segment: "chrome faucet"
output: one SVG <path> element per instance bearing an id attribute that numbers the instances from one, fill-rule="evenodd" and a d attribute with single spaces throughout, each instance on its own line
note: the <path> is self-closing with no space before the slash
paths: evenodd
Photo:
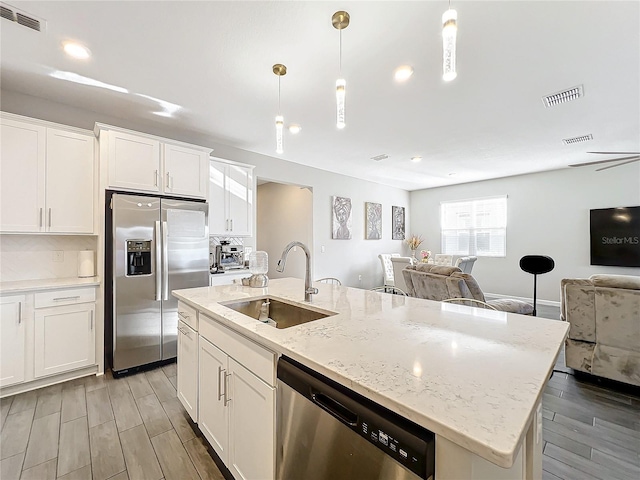
<path id="1" fill-rule="evenodd" d="M 302 248 L 306 256 L 305 292 L 305 301 L 310 302 L 312 301 L 311 295 L 318 293 L 318 289 L 311 286 L 311 255 L 309 250 L 306 245 L 298 241 L 292 241 L 284 249 L 282 255 L 277 264 L 276 271 L 281 273 L 285 270 L 286 259 L 289 252 L 292 248 L 298 246 Z"/>

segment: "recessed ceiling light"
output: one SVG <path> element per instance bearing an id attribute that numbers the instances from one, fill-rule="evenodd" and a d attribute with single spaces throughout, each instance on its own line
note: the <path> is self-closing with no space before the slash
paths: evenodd
<path id="1" fill-rule="evenodd" d="M 64 45 L 64 50 L 68 55 L 78 59 L 85 59 L 90 58 L 91 54 L 90 50 L 86 47 L 78 43 L 72 42 L 66 42 L 62 45 Z"/>
<path id="2" fill-rule="evenodd" d="M 414 156 L 416 157 L 412 157 L 411 160 L 412 162 L 417 163 L 421 161 L 422 159 L 422 157 L 418 156 Z"/>
<path id="3" fill-rule="evenodd" d="M 301 130 L 302 129 L 300 125 L 298 124 L 292 124 L 288 127 L 291 134 L 298 134 Z"/>
<path id="4" fill-rule="evenodd" d="M 395 70 L 394 76 L 396 80 L 401 82 L 405 81 L 411 77 L 413 73 L 413 68 L 408 65 L 404 65 L 399 67 Z"/>

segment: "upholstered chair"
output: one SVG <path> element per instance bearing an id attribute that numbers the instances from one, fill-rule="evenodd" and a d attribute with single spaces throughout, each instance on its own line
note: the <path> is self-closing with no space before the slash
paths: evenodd
<path id="1" fill-rule="evenodd" d="M 533 306 L 526 302 L 515 299 L 497 299 L 487 301 L 481 288 L 473 276 L 463 272 L 457 267 L 419 263 L 413 266 L 407 266 L 402 272 L 407 288 L 408 295 L 420 298 L 439 301 L 454 299 L 471 299 L 488 305 L 499 311 L 529 315 L 533 312 Z M 470 306 L 477 306 L 474 302 L 470 302 Z"/>
<path id="2" fill-rule="evenodd" d="M 464 273 L 471 273 L 474 264 L 477 260 L 477 256 L 465 256 L 459 257 L 456 261 L 455 266 L 459 268 Z"/>
<path id="3" fill-rule="evenodd" d="M 585 279 L 562 279 L 561 284 L 561 319 L 569 322 L 570 328 L 565 350 L 565 362 L 568 367 L 602 377 L 634 385 L 640 386 L 640 276 L 599 274 Z"/>
<path id="4" fill-rule="evenodd" d="M 393 287 L 394 285 L 394 276 L 393 265 L 391 262 L 391 257 L 399 257 L 400 255 L 396 253 L 392 254 L 379 254 L 378 257 L 381 261 L 384 277 L 384 286 Z"/>
<path id="5" fill-rule="evenodd" d="M 394 280 L 394 286 L 400 289 L 405 292 L 407 292 L 407 286 L 404 278 L 402 272 L 404 268 L 413 264 L 413 260 L 412 257 L 405 257 L 397 256 L 390 259 L 393 266 Z"/>
<path id="6" fill-rule="evenodd" d="M 436 254 L 434 258 L 434 264 L 436 265 L 447 266 L 451 266 L 453 261 L 453 257 L 452 255 L 442 254 Z"/>

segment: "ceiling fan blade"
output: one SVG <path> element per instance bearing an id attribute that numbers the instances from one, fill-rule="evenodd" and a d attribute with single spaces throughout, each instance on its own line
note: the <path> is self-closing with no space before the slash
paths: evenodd
<path id="1" fill-rule="evenodd" d="M 593 165 L 613 162 L 620 161 L 635 159 L 639 158 L 637 153 L 632 156 L 628 157 L 624 157 L 612 159 L 596 161 L 569 165 L 569 167 L 579 167 Z"/>
<path id="2" fill-rule="evenodd" d="M 587 152 L 585 153 L 598 154 L 602 154 L 621 155 L 636 155 L 640 154 L 640 152 Z"/>
<path id="3" fill-rule="evenodd" d="M 608 166 L 597 169 L 595 170 L 597 171 L 601 171 L 612 168 L 616 167 L 635 162 L 640 161 L 640 156 L 634 159 L 625 161 L 624 162 L 613 165 Z"/>

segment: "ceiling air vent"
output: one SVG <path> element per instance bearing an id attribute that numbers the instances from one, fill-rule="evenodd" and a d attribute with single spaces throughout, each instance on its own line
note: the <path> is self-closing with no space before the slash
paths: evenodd
<path id="1" fill-rule="evenodd" d="M 375 161 L 380 161 L 388 158 L 390 157 L 386 154 L 382 154 L 372 157 L 370 158 Z"/>
<path id="2" fill-rule="evenodd" d="M 591 134 L 587 134 L 589 135 L 584 135 L 576 137 L 564 139 L 562 140 L 565 145 L 569 145 L 577 143 L 580 143 L 592 140 L 593 139 L 593 135 Z"/>
<path id="3" fill-rule="evenodd" d="M 580 98 L 584 96 L 583 87 L 584 86 L 580 85 L 575 87 L 546 96 L 542 98 L 543 103 L 547 108 L 571 101 Z"/>
<path id="4" fill-rule="evenodd" d="M 44 21 L 34 16 L 23 11 L 19 11 L 7 4 L 0 3 L 0 15 L 1 17 L 17 23 L 26 27 L 40 32 L 46 24 Z"/>

